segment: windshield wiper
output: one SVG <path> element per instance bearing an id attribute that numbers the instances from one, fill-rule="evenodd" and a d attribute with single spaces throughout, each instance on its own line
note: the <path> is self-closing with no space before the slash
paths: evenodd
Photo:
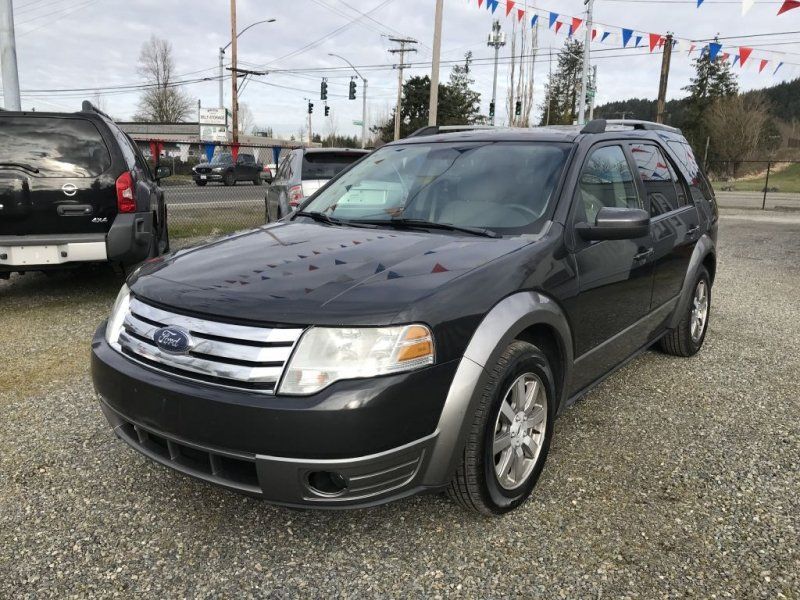
<path id="1" fill-rule="evenodd" d="M 5 162 L 0 162 L 0 166 L 17 167 L 29 171 L 33 173 L 40 173 L 39 169 L 31 165 L 25 163 L 17 162 L 9 162 L 3 161 Z"/>
<path id="2" fill-rule="evenodd" d="M 302 216 L 310 218 L 317 222 L 325 223 L 331 225 L 342 225 L 342 221 L 338 219 L 330 217 L 330 216 L 324 213 L 316 211 L 299 211 L 294 213 L 295 216 Z"/>
<path id="3" fill-rule="evenodd" d="M 414 227 L 426 229 L 436 229 L 466 233 L 479 236 L 494 238 L 498 238 L 503 237 L 498 233 L 488 228 L 461 226 L 445 223 L 435 222 L 419 219 L 392 218 L 384 220 L 355 220 L 350 222 L 366 223 L 374 225 L 388 225 L 398 227 Z"/>

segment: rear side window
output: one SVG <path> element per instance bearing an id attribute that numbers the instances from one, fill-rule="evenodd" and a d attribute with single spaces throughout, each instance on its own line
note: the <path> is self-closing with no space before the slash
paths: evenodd
<path id="1" fill-rule="evenodd" d="M 301 176 L 302 180 L 331 179 L 337 175 L 348 166 L 360 159 L 364 155 L 356 153 L 312 152 L 304 154 Z"/>
<path id="2" fill-rule="evenodd" d="M 700 201 L 704 199 L 713 204 L 714 200 L 713 192 L 709 183 L 699 166 L 691 146 L 686 142 L 682 142 L 671 140 L 667 142 L 670 149 L 675 155 L 685 169 L 687 174 L 692 197 L 695 202 Z"/>
<path id="3" fill-rule="evenodd" d="M 583 209 L 586 222 L 593 223 L 599 210 L 606 207 L 641 208 L 641 203 L 627 159 L 621 146 L 605 146 L 593 150 L 584 165 L 581 174 L 579 188 L 580 198 L 579 209 Z M 583 221 L 579 210 L 578 219 Z"/>
<path id="4" fill-rule="evenodd" d="M 650 204 L 650 212 L 653 217 L 673 211 L 686 204 L 685 194 L 678 194 L 680 184 L 667 159 L 657 146 L 650 144 L 631 144 L 630 149 L 645 188 Z"/>
<path id="5" fill-rule="evenodd" d="M 91 121 L 78 118 L 20 117 L 0 118 L 0 163 L 17 163 L 38 171 L 37 177 L 97 177 L 111 167 L 111 157 L 99 131 Z"/>
<path id="6" fill-rule="evenodd" d="M 238 162 L 242 164 L 255 164 L 255 159 L 253 155 L 249 154 L 240 154 L 238 157 Z"/>

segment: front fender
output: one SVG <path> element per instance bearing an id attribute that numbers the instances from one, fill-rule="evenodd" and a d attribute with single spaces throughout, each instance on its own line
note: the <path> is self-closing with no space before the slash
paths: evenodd
<path id="1" fill-rule="evenodd" d="M 570 370 L 573 363 L 572 338 L 566 316 L 554 300 L 538 292 L 520 292 L 507 297 L 492 308 L 475 331 L 453 378 L 437 427 L 437 434 L 423 482 L 426 486 L 441 487 L 449 482 L 460 461 L 468 433 L 473 421 L 475 411 L 489 377 L 488 371 L 508 345 L 526 329 L 538 324 L 550 326 L 559 335 L 564 361 L 564 382 L 569 381 Z M 559 408 L 563 406 L 567 388 L 564 384 L 559 401 Z"/>

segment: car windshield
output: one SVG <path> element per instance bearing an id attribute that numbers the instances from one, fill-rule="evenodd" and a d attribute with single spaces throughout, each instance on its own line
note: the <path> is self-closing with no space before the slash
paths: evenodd
<path id="1" fill-rule="evenodd" d="M 341 176 L 302 209 L 306 212 L 318 212 L 342 221 L 410 219 L 467 227 L 487 228 L 500 233 L 537 233 L 548 218 L 553 193 L 566 161 L 570 148 L 569 144 L 546 142 L 464 142 L 460 143 L 421 143 L 385 146 Z"/>
<path id="2" fill-rule="evenodd" d="M 212 160 L 211 159 L 211 164 L 231 164 L 233 161 L 231 154 L 221 154 L 214 156 Z"/>

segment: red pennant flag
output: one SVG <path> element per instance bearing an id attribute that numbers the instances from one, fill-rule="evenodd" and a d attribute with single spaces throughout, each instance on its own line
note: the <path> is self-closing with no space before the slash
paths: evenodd
<path id="1" fill-rule="evenodd" d="M 478 7 L 481 8 L 483 1 L 484 0 L 478 0 Z"/>
<path id="2" fill-rule="evenodd" d="M 563 24 L 561 21 L 557 21 L 555 24 L 554 29 L 557 34 L 559 31 L 559 30 Z"/>
<path id="3" fill-rule="evenodd" d="M 800 1 L 796 0 L 784 0 L 784 1 L 777 14 L 780 15 L 790 10 L 800 7 Z"/>
<path id="4" fill-rule="evenodd" d="M 730 54 L 726 52 L 724 53 L 722 53 L 721 58 L 723 61 L 727 61 L 730 56 Z"/>
<path id="5" fill-rule="evenodd" d="M 511 0 L 507 0 L 506 5 L 506 16 L 508 16 L 513 8 L 514 8 L 515 3 L 516 2 Z"/>
<path id="6" fill-rule="evenodd" d="M 740 61 L 743 68 L 746 61 L 749 57 L 752 52 L 752 48 L 748 47 L 740 47 L 739 50 Z"/>
<path id="7" fill-rule="evenodd" d="M 761 59 L 758 71 L 759 71 L 760 74 L 769 62 L 767 59 Z"/>
<path id="8" fill-rule="evenodd" d="M 577 32 L 583 22 L 583 20 L 579 18 L 573 16 L 572 21 L 572 32 L 575 33 Z"/>
<path id="9" fill-rule="evenodd" d="M 522 9 L 517 9 L 517 15 L 518 21 L 522 21 L 525 15 L 525 11 Z"/>
<path id="10" fill-rule="evenodd" d="M 593 42 L 597 34 L 597 29 L 593 28 L 592 31 L 591 35 L 591 39 Z"/>
<path id="11" fill-rule="evenodd" d="M 654 49 L 661 39 L 661 35 L 660 34 L 656 34 L 650 33 L 649 36 L 649 48 L 652 53 Z"/>
<path id="12" fill-rule="evenodd" d="M 689 55 L 691 55 L 694 50 L 695 50 L 696 46 L 695 44 L 691 44 L 688 54 Z"/>
<path id="13" fill-rule="evenodd" d="M 234 162 L 237 160 L 239 151 L 240 145 L 239 143 L 235 143 L 231 145 L 231 152 Z"/>

